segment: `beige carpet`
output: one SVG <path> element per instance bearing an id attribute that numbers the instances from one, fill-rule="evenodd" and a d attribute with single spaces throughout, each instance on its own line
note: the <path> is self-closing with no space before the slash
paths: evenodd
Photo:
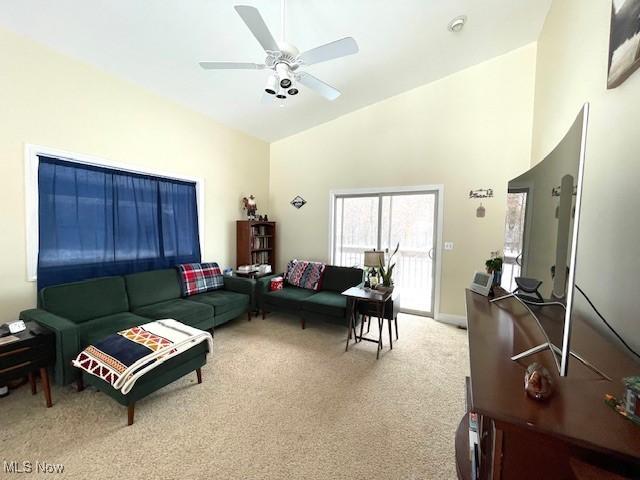
<path id="1" fill-rule="evenodd" d="M 400 339 L 389 352 L 387 343 L 379 361 L 375 359 L 375 345 L 363 342 L 344 352 L 346 328 L 312 323 L 302 331 L 296 318 L 272 314 L 265 320 L 237 319 L 216 330 L 215 350 L 203 371 L 204 383 L 197 386 L 195 372 L 138 403 L 135 425 L 126 427 L 126 409 L 101 393 L 89 388 L 79 394 L 70 387 L 54 387 L 54 407 L 45 409 L 41 393 L 33 397 L 25 386 L 0 401 L 0 461 L 42 461 L 64 464 L 64 475 L 49 475 L 45 478 L 112 479 L 146 478 L 167 479 L 455 479 L 454 452 L 454 433 L 464 409 L 464 377 L 468 371 L 466 332 L 428 319 L 404 315 L 399 318 Z M 8 475 L 0 470 L 0 477 L 32 478 L 36 475 Z"/>

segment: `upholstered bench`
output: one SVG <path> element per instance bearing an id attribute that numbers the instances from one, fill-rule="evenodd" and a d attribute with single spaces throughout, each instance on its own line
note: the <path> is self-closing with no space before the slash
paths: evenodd
<path id="1" fill-rule="evenodd" d="M 201 341 L 178 353 L 165 360 L 158 360 L 158 365 L 140 376 L 129 390 L 121 386 L 117 389 L 113 384 L 109 369 L 103 366 L 108 365 L 114 365 L 131 366 L 130 362 L 120 364 L 118 360 L 105 352 L 104 344 L 97 343 L 98 348 L 91 346 L 81 352 L 73 363 L 77 366 L 84 365 L 80 368 L 82 384 L 92 385 L 98 390 L 108 395 L 122 405 L 127 407 L 128 413 L 128 425 L 132 425 L 134 421 L 134 414 L 136 402 L 167 385 L 192 372 L 196 371 L 198 384 L 202 382 L 201 367 L 205 365 L 209 348 L 209 342 Z M 132 349 L 147 349 L 142 342 L 136 343 L 131 342 Z M 119 344 L 113 351 L 128 352 L 129 347 L 123 348 Z M 142 357 L 137 361 L 144 365 L 150 365 L 146 357 Z M 129 353 L 123 353 L 119 359 L 127 358 Z M 138 372 L 145 367 L 139 367 L 132 371 Z M 121 334 L 116 334 L 109 337 L 116 337 Z M 154 352 L 160 350 L 156 346 Z M 124 339 L 120 343 L 130 340 Z M 87 369 L 94 373 L 89 373 Z"/>

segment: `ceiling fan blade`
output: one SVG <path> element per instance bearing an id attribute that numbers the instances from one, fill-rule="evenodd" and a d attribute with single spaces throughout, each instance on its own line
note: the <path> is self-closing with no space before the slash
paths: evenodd
<path id="1" fill-rule="evenodd" d="M 236 5 L 234 8 L 241 17 L 251 32 L 261 45 L 265 51 L 279 51 L 278 45 L 259 12 L 255 7 L 243 5 Z"/>
<path id="2" fill-rule="evenodd" d="M 302 53 L 298 58 L 306 65 L 311 65 L 357 53 L 359 50 L 357 43 L 352 37 L 345 37 L 345 38 L 328 43 L 317 47 Z"/>
<path id="3" fill-rule="evenodd" d="M 329 100 L 332 101 L 339 97 L 342 93 L 338 90 L 315 77 L 305 72 L 300 72 L 297 76 L 299 82 L 309 88 L 313 90 L 320 95 Z"/>
<path id="4" fill-rule="evenodd" d="M 204 62 L 199 62 L 199 64 L 203 69 L 210 70 L 242 69 L 243 70 L 262 70 L 265 66 L 261 64 L 251 63 L 229 62 L 210 62 L 206 61 Z"/>

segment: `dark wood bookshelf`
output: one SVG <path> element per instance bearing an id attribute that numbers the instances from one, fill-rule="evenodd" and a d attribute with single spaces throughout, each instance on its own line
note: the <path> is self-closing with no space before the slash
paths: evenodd
<path id="1" fill-rule="evenodd" d="M 276 264 L 276 222 L 270 222 L 245 220 L 243 221 L 237 221 L 237 236 L 236 240 L 237 246 L 237 267 L 242 265 L 263 264 L 270 264 L 273 272 L 275 272 Z"/>

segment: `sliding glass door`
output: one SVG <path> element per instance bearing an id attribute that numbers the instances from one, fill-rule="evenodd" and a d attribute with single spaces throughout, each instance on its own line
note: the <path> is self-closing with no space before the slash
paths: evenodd
<path id="1" fill-rule="evenodd" d="M 399 243 L 399 249 L 395 259 L 394 281 L 396 288 L 400 290 L 402 310 L 409 313 L 432 316 L 434 307 L 436 238 L 438 191 L 420 191 L 418 192 L 387 192 L 352 195 L 336 195 L 334 202 L 332 262 L 337 265 L 348 266 L 363 266 L 364 251 L 373 249 L 384 250 L 391 253 Z"/>

